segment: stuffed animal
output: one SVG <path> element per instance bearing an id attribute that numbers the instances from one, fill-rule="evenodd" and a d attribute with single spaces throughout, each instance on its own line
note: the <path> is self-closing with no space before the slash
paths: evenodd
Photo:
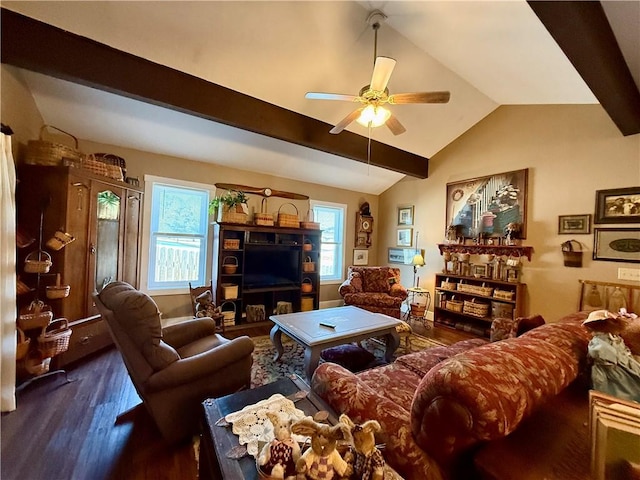
<path id="1" fill-rule="evenodd" d="M 300 457 L 300 448 L 297 442 L 291 438 L 291 420 L 283 418 L 280 414 L 273 412 L 267 412 L 266 414 L 273 426 L 275 438 L 264 446 L 258 457 L 258 464 L 263 467 L 266 472 L 269 472 L 271 477 L 275 479 L 280 479 L 295 480 L 296 476 L 296 463 Z"/>
<path id="2" fill-rule="evenodd" d="M 347 426 L 350 431 L 350 441 L 355 463 L 354 469 L 355 477 L 360 480 L 383 480 L 385 463 L 384 459 L 380 450 L 376 447 L 375 434 L 381 430 L 380 424 L 375 420 L 369 420 L 360 425 L 356 425 L 345 413 L 339 417 L 339 421 Z"/>
<path id="3" fill-rule="evenodd" d="M 334 476 L 347 477 L 352 474 L 352 467 L 342 457 L 337 449 L 337 440 L 346 440 L 349 436 L 348 427 L 342 423 L 332 426 L 316 422 L 310 417 L 306 417 L 294 423 L 291 427 L 291 433 L 311 437 L 311 447 L 306 450 L 298 460 L 296 464 L 299 479 L 320 480 L 332 480 Z"/>
<path id="4" fill-rule="evenodd" d="M 196 297 L 196 317 L 211 317 L 215 316 L 216 312 L 216 307 L 214 303 L 211 291 L 208 290 Z"/>
<path id="5" fill-rule="evenodd" d="M 640 317 L 633 313 L 628 313 L 625 308 L 621 308 L 617 314 L 604 310 L 599 310 L 591 312 L 588 317 L 582 324 L 594 332 L 607 333 L 621 337 L 627 347 L 635 358 L 640 357 Z"/>

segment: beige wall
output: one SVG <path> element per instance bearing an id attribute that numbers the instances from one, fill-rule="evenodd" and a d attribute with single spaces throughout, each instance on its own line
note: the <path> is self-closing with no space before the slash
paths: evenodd
<path id="1" fill-rule="evenodd" d="M 431 159 L 429 178 L 424 180 L 405 179 L 380 195 L 379 247 L 381 256 L 385 247 L 395 245 L 396 207 L 401 204 L 415 204 L 415 229 L 420 232 L 419 247 L 426 250 L 426 266 L 419 271 L 421 286 L 434 292 L 434 274 L 442 268 L 442 261 L 436 245 L 444 241 L 445 219 L 445 189 L 447 183 L 506 171 L 529 168 L 527 239 L 522 242 L 535 248 L 531 263 L 525 261 L 523 282 L 527 283 L 529 313 L 541 313 L 549 322 L 577 309 L 579 294 L 579 279 L 617 281 L 617 268 L 622 267 L 639 267 L 635 264 L 592 260 L 593 235 L 557 235 L 558 215 L 595 213 L 595 190 L 640 185 L 640 135 L 623 137 L 599 105 L 575 106 L 503 106 Z M 560 244 L 573 237 L 584 245 L 583 268 L 564 268 Z M 403 266 L 403 283 L 410 284 L 413 277 L 412 267 Z"/>

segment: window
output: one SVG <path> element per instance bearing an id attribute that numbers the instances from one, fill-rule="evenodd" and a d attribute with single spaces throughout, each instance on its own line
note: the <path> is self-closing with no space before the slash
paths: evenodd
<path id="1" fill-rule="evenodd" d="M 343 204 L 339 204 L 327 202 L 319 202 L 311 200 L 310 204 L 313 211 L 315 221 L 320 223 L 320 227 L 322 231 L 321 265 L 320 276 L 322 282 L 339 282 L 343 281 L 344 249 L 344 239 L 346 228 L 345 222 L 347 206 Z"/>
<path id="2" fill-rule="evenodd" d="M 147 289 L 171 293 L 187 291 L 189 282 L 195 285 L 204 285 L 206 281 L 208 240 L 208 220 L 209 188 L 204 185 L 192 184 L 154 177 L 145 179 L 150 202 L 148 229 L 148 248 Z"/>

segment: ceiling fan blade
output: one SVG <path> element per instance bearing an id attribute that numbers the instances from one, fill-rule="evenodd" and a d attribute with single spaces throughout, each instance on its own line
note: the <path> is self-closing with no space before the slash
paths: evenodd
<path id="1" fill-rule="evenodd" d="M 309 99 L 320 100 L 329 100 L 352 101 L 356 101 L 358 98 L 358 96 L 345 94 L 323 93 L 321 92 L 306 92 L 305 98 Z"/>
<path id="2" fill-rule="evenodd" d="M 330 134 L 338 134 L 344 130 L 348 125 L 358 118 L 364 108 L 359 108 L 353 111 L 337 124 L 330 130 Z"/>
<path id="3" fill-rule="evenodd" d="M 306 200 L 310 198 L 305 195 L 289 192 L 274 190 L 267 188 L 254 187 L 236 184 L 218 183 L 214 184 L 218 188 L 242 192 L 250 194 L 255 194 L 267 197 L 276 197 L 300 200 Z M 265 193 L 269 190 L 269 194 Z"/>
<path id="4" fill-rule="evenodd" d="M 370 85 L 370 90 L 380 91 L 384 91 L 387 86 L 388 82 L 396 64 L 396 60 L 388 57 L 378 56 L 375 61 L 374 68 Z"/>
<path id="5" fill-rule="evenodd" d="M 450 92 L 446 91 L 437 91 L 435 92 L 426 92 L 404 93 L 395 94 L 390 96 L 388 102 L 391 104 L 401 104 L 424 103 L 448 103 L 450 98 Z"/>
<path id="6" fill-rule="evenodd" d="M 396 117 L 392 114 L 386 121 L 386 125 L 389 129 L 394 135 L 399 135 L 405 132 L 406 128 L 398 121 Z"/>

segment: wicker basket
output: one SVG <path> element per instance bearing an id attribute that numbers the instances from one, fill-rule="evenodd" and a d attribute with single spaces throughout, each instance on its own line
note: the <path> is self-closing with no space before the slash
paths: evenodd
<path id="1" fill-rule="evenodd" d="M 441 284 L 441 288 L 447 290 L 456 290 L 457 286 L 457 283 L 455 282 L 450 282 L 448 278 L 447 279 L 442 281 Z"/>
<path id="2" fill-rule="evenodd" d="M 301 311 L 310 311 L 314 309 L 314 298 L 312 297 L 302 297 L 301 300 Z"/>
<path id="3" fill-rule="evenodd" d="M 318 222 L 314 222 L 313 219 L 313 210 L 309 210 L 307 216 L 307 221 L 304 221 L 300 222 L 300 227 L 304 229 L 320 229 L 320 223 Z"/>
<path id="4" fill-rule="evenodd" d="M 221 221 L 225 223 L 244 224 L 248 224 L 248 214 L 243 212 L 238 212 L 235 207 L 237 206 L 229 207 L 225 204 L 223 207 Z"/>
<path id="5" fill-rule="evenodd" d="M 456 300 L 452 298 L 453 299 L 446 300 L 445 308 L 451 311 L 460 313 L 463 309 L 463 302 L 459 300 Z"/>
<path id="6" fill-rule="evenodd" d="M 25 159 L 25 164 L 51 166 L 59 166 L 66 163 L 75 166 L 81 166 L 83 162 L 84 156 L 78 149 L 78 141 L 76 137 L 56 127 L 49 125 L 43 125 L 40 130 L 39 136 L 39 140 L 31 140 L 28 142 Z M 71 147 L 63 144 L 43 140 L 43 134 L 47 128 L 51 128 L 72 138 L 75 146 Z"/>
<path id="7" fill-rule="evenodd" d="M 261 204 L 261 212 L 254 214 L 254 224 L 261 226 L 274 226 L 275 225 L 273 214 L 266 213 L 266 202 L 267 198 L 263 198 Z"/>
<path id="8" fill-rule="evenodd" d="M 238 266 L 238 259 L 234 256 L 228 256 L 223 259 L 222 269 L 225 274 L 235 274 L 237 270 Z M 228 262 L 228 260 L 231 260 L 231 263 Z"/>
<path id="9" fill-rule="evenodd" d="M 301 285 L 301 292 L 304 293 L 311 293 L 313 290 L 313 284 L 311 279 L 307 277 L 305 277 L 302 282 Z"/>
<path id="10" fill-rule="evenodd" d="M 466 314 L 479 317 L 487 317 L 489 312 L 489 304 L 477 302 L 476 303 L 474 298 L 470 301 L 464 300 L 463 313 Z"/>
<path id="11" fill-rule="evenodd" d="M 23 331 L 19 328 L 17 328 L 17 343 L 16 356 L 16 360 L 22 360 L 26 355 L 29 349 L 31 339 L 25 335 Z"/>
<path id="12" fill-rule="evenodd" d="M 39 328 L 41 329 L 47 327 L 53 318 L 53 314 L 50 307 L 41 301 L 34 301 L 27 307 L 22 309 L 18 317 L 18 327 L 24 331 Z"/>
<path id="13" fill-rule="evenodd" d="M 96 175 L 103 176 L 108 176 L 108 169 L 106 164 L 97 160 L 91 153 L 84 161 L 82 165 L 83 169 L 87 170 Z"/>
<path id="14" fill-rule="evenodd" d="M 465 284 L 461 282 L 457 286 L 457 290 L 461 292 L 474 294 L 476 295 L 491 296 L 493 292 L 493 288 L 484 286 L 484 284 L 481 286 L 475 285 Z"/>
<path id="15" fill-rule="evenodd" d="M 308 273 L 309 273 L 315 272 L 315 262 L 313 262 L 310 256 L 307 256 L 303 263 L 302 264 L 302 268 L 303 272 Z"/>
<path id="16" fill-rule="evenodd" d="M 126 163 L 125 159 L 116 155 L 108 153 L 94 153 L 93 155 L 95 159 L 107 165 L 114 166 L 118 167 L 118 171 L 121 177 L 126 178 Z"/>
<path id="17" fill-rule="evenodd" d="M 294 204 L 290 203 L 284 203 L 279 207 L 278 212 L 277 223 L 279 227 L 298 228 L 300 227 L 300 222 L 298 216 L 298 209 Z M 287 213 L 282 213 L 281 210 L 285 205 L 291 205 L 296 211 L 295 215 Z"/>
<path id="18" fill-rule="evenodd" d="M 234 249 L 236 250 L 240 248 L 240 239 L 224 239 L 223 242 L 223 248 L 226 249 Z"/>
<path id="19" fill-rule="evenodd" d="M 303 248 L 302 246 L 303 251 L 308 252 L 312 251 L 313 249 L 313 245 L 310 240 L 306 239 L 305 239 L 303 243 Z"/>
<path id="20" fill-rule="evenodd" d="M 426 309 L 426 305 L 422 304 L 412 303 L 410 305 L 410 315 L 416 317 L 424 317 L 424 316 Z"/>
<path id="21" fill-rule="evenodd" d="M 237 299 L 238 297 L 238 286 L 237 284 L 229 283 L 222 283 L 221 286 L 223 290 L 223 300 Z"/>
<path id="22" fill-rule="evenodd" d="M 493 297 L 498 299 L 511 301 L 513 298 L 514 292 L 510 291 L 495 289 L 493 295 Z"/>
<path id="23" fill-rule="evenodd" d="M 224 302 L 221 306 L 221 313 L 223 316 L 223 326 L 231 326 L 235 325 L 236 310 L 236 306 L 234 302 Z M 229 304 L 232 308 L 232 310 L 224 310 Z"/>
<path id="24" fill-rule="evenodd" d="M 27 273 L 48 273 L 50 268 L 52 265 L 51 256 L 46 252 L 42 250 L 40 250 L 29 253 L 25 259 L 24 271 Z"/>
<path id="25" fill-rule="evenodd" d="M 68 326 L 68 320 L 65 318 L 60 318 L 51 323 L 41 335 L 37 339 L 38 348 L 42 354 L 42 358 L 48 358 L 53 357 L 67 351 L 72 331 Z"/>

